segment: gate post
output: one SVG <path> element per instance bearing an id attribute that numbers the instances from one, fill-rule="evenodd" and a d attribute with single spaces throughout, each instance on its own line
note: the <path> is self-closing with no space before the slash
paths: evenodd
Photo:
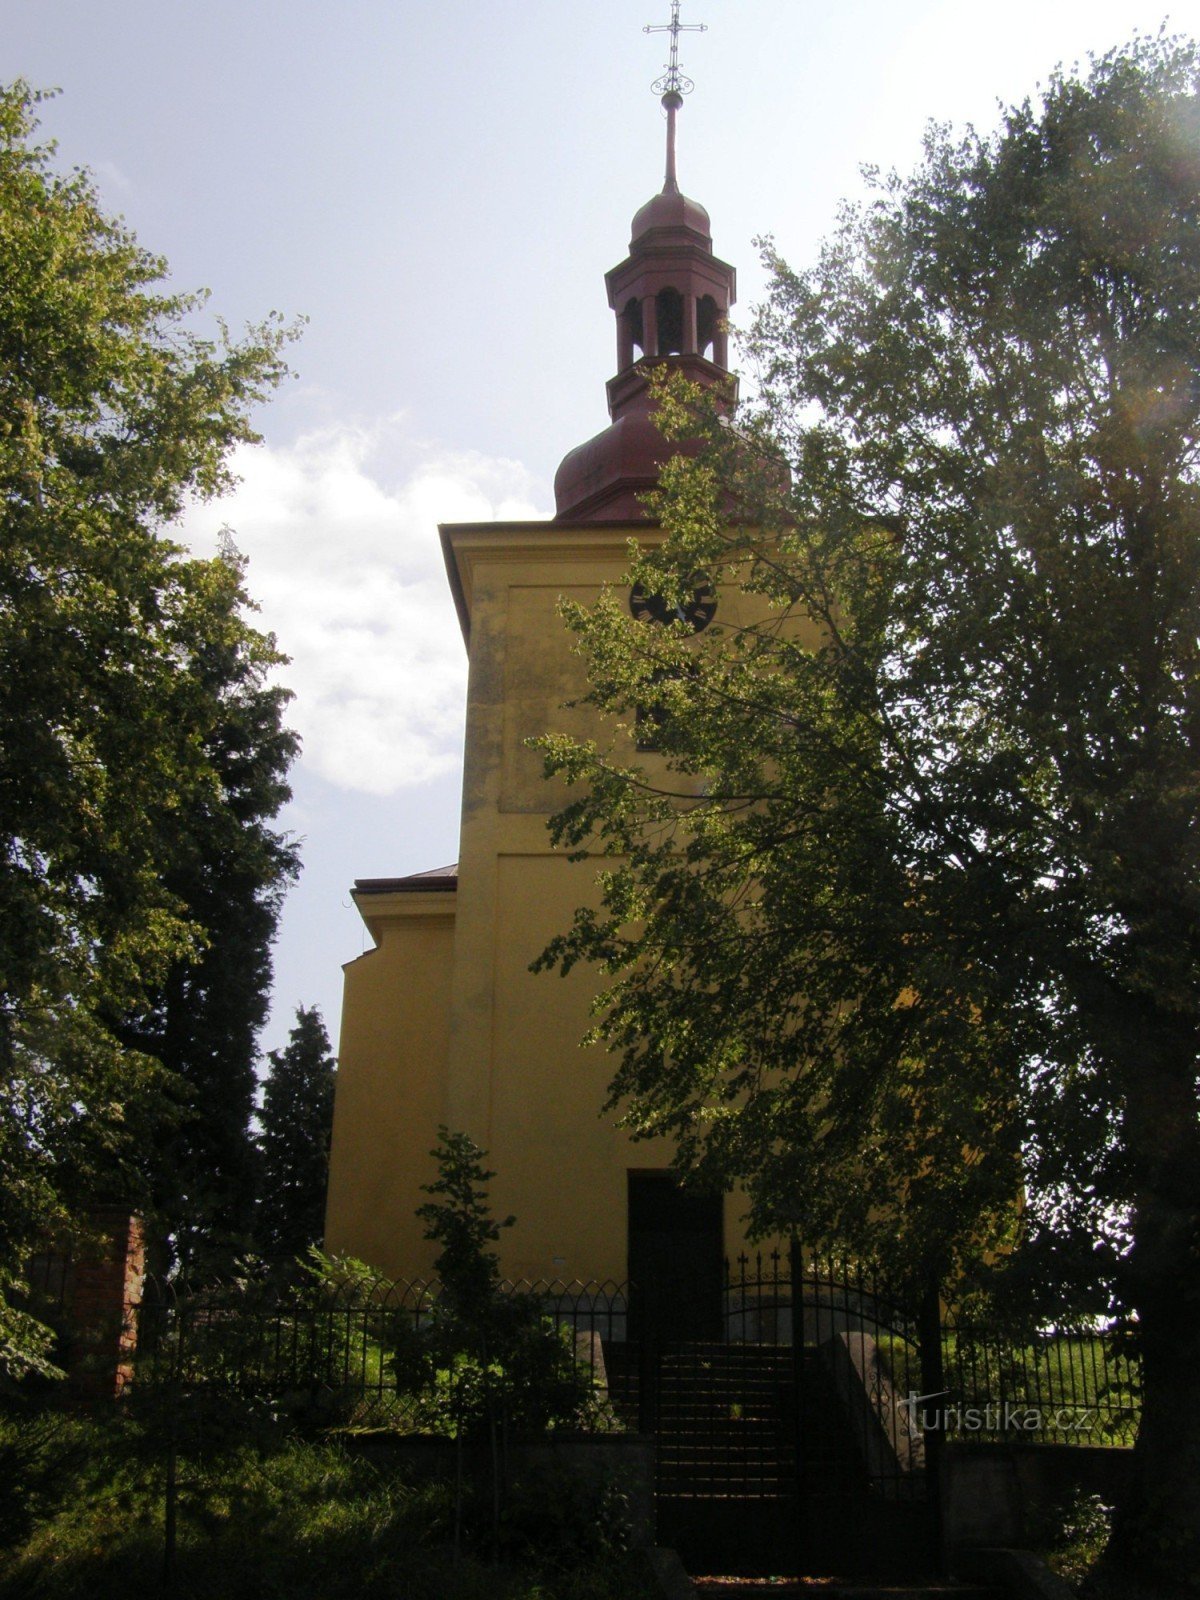
<path id="1" fill-rule="evenodd" d="M 918 1310 L 918 1326 L 922 1390 L 931 1399 L 923 1405 L 921 1418 L 927 1493 L 931 1510 L 933 1554 L 940 1574 L 947 1568 L 947 1552 L 945 1547 L 943 1503 L 944 1473 L 943 1469 L 945 1436 L 943 1423 L 947 1413 L 939 1287 L 935 1279 L 926 1289 Z M 927 1422 L 932 1412 L 932 1426 Z"/>
<path id="2" fill-rule="evenodd" d="M 793 1433 L 796 1533 L 798 1547 L 803 1547 L 803 1531 L 800 1524 L 804 1514 L 803 1472 L 804 1468 L 804 1319 L 803 1290 L 803 1252 L 794 1234 L 789 1243 L 789 1268 L 791 1303 L 791 1357 L 793 1388 Z"/>

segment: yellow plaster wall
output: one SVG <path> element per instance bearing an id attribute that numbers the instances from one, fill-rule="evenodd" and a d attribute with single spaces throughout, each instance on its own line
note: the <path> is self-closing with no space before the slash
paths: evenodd
<path id="1" fill-rule="evenodd" d="M 549 730 L 608 737 L 590 708 L 563 708 L 586 691 L 584 666 L 557 611 L 561 595 L 591 603 L 605 584 L 618 585 L 628 564 L 627 539 L 643 529 L 532 524 L 464 526 L 444 530 L 471 633 L 458 889 L 453 920 L 392 917 L 371 924 L 381 948 L 348 967 L 326 1243 L 403 1277 L 428 1270 L 430 1253 L 413 1218 L 438 1122 L 466 1132 L 488 1152 L 495 1212 L 518 1217 L 501 1241 L 502 1268 L 511 1277 L 626 1278 L 626 1171 L 666 1167 L 671 1151 L 659 1142 L 634 1143 L 600 1113 L 611 1064 L 603 1052 L 580 1050 L 597 975 L 580 967 L 568 978 L 530 974 L 528 965 L 594 891 L 594 869 L 551 852 L 545 821 L 567 792 L 542 778 L 541 756 L 527 748 L 528 738 Z M 741 1246 L 740 1203 L 727 1202 L 726 1249 L 733 1255 Z M 718 620 L 736 625 L 743 597 L 726 590 Z"/>
<path id="2" fill-rule="evenodd" d="M 626 1135 L 600 1114 L 611 1066 L 605 1051 L 580 1047 L 595 983 L 594 974 L 579 967 L 565 979 L 554 973 L 531 976 L 527 967 L 564 923 L 567 908 L 593 898 L 591 868 L 542 855 L 514 854 L 500 857 L 497 890 L 498 936 L 496 950 L 489 1136 L 497 1207 L 519 1219 L 505 1246 L 511 1269 L 520 1275 L 623 1279 L 626 1275 L 626 1171 L 631 1166 L 666 1166 L 667 1148 L 643 1145 L 634 1151 Z"/>
<path id="3" fill-rule="evenodd" d="M 427 1275 L 432 1254 L 414 1213 L 434 1167 L 428 1156 L 444 1115 L 445 1071 L 453 942 L 453 894 L 359 898 L 360 909 L 369 906 L 378 947 L 346 965 L 325 1239 L 326 1251 L 358 1257 L 392 1276 Z"/>
<path id="4" fill-rule="evenodd" d="M 603 581 L 620 579 L 625 551 L 619 539 L 594 538 L 548 550 L 532 542 L 468 553 L 472 600 L 466 749 L 488 754 L 471 767 L 465 786 L 460 860 L 461 906 L 455 957 L 454 1019 L 450 1051 L 450 1098 L 457 1123 L 488 1149 L 498 1214 L 516 1213 L 518 1224 L 502 1241 L 503 1266 L 512 1276 L 624 1277 L 624 1163 L 612 1155 L 621 1138 L 598 1119 L 604 1084 L 603 1060 L 585 1068 L 578 1042 L 587 1025 L 591 983 L 584 972 L 569 981 L 529 974 L 528 965 L 589 890 L 590 873 L 550 855 L 544 819 L 562 798 L 542 777 L 540 756 L 526 747 L 527 738 L 554 728 L 585 735 L 597 731 L 592 712 L 560 709 L 587 689 L 583 668 L 557 610 L 560 595 L 590 602 Z"/>

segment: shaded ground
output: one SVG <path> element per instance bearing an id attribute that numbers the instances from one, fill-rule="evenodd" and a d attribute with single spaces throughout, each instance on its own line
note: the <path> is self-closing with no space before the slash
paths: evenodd
<path id="1" fill-rule="evenodd" d="M 167 1592 L 176 1600 L 370 1600 L 374 1596 L 415 1600 L 651 1600 L 655 1594 L 643 1565 L 621 1554 L 619 1516 L 555 1499 L 535 1486 L 500 1523 L 494 1562 L 492 1522 L 469 1497 L 457 1511 L 453 1485 L 415 1482 L 331 1444 L 266 1438 L 260 1444 L 219 1446 L 179 1457 L 176 1550 Z M 115 1427 L 45 1420 L 24 1428 L 0 1427 L 0 1528 L 9 1548 L 0 1551 L 1 1600 L 129 1600 L 130 1594 L 158 1591 L 163 1579 L 165 1459 L 158 1436 L 134 1425 Z"/>

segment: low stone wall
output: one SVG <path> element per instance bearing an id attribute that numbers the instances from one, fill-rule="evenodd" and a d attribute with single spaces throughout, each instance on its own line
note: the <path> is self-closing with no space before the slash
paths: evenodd
<path id="1" fill-rule="evenodd" d="M 1054 1573 L 1038 1558 L 1028 1551 L 1002 1548 L 998 1549 L 981 1549 L 964 1553 L 960 1556 L 956 1576 L 987 1585 L 995 1592 L 1004 1595 L 1007 1600 L 1075 1600 L 1076 1591 Z"/>
<path id="2" fill-rule="evenodd" d="M 510 1477 L 547 1469 L 584 1486 L 597 1488 L 615 1479 L 629 1498 L 631 1544 L 637 1549 L 654 1546 L 655 1528 L 654 1479 L 654 1440 L 650 1436 L 635 1434 L 562 1434 L 540 1441 L 508 1444 L 504 1466 Z M 347 1447 L 422 1476 L 453 1478 L 458 1468 L 458 1453 L 453 1441 L 442 1438 L 381 1433 L 346 1435 Z M 486 1445 L 470 1445 L 463 1450 L 463 1472 L 469 1477 L 487 1479 L 492 1471 L 491 1453 Z"/>
<path id="3" fill-rule="evenodd" d="M 942 1503 L 946 1545 L 951 1551 L 991 1546 L 1020 1546 L 1036 1540 L 1047 1516 L 1058 1506 L 1066 1506 L 1078 1494 L 1095 1494 L 1111 1504 L 1127 1481 L 1132 1465 L 1132 1449 L 1048 1444 L 1022 1445 L 948 1443 L 944 1450 L 942 1472 Z"/>

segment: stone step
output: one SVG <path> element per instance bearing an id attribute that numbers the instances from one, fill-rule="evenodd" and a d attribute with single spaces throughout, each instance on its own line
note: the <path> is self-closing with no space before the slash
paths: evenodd
<path id="1" fill-rule="evenodd" d="M 744 1380 L 717 1383 L 707 1379 L 689 1379 L 683 1376 L 673 1376 L 669 1382 L 664 1380 L 656 1390 L 660 1405 L 666 1399 L 713 1405 L 750 1401 L 768 1405 L 777 1405 L 784 1401 L 794 1401 L 794 1390 L 788 1385 L 752 1384 Z"/>
<path id="2" fill-rule="evenodd" d="M 793 1387 L 789 1373 L 772 1374 L 744 1369 L 728 1369 L 717 1371 L 696 1371 L 680 1368 L 662 1370 L 661 1386 L 673 1388 L 686 1386 L 706 1390 L 741 1388 L 767 1393 L 776 1393 L 784 1389 L 789 1390 Z"/>
<path id="3" fill-rule="evenodd" d="M 739 1486 L 745 1485 L 748 1492 L 753 1487 L 769 1483 L 778 1486 L 780 1493 L 792 1501 L 796 1498 L 794 1477 L 789 1474 L 768 1471 L 736 1474 L 699 1465 L 687 1469 L 659 1472 L 656 1482 L 656 1492 L 661 1495 L 677 1495 L 685 1493 L 693 1497 L 703 1497 L 710 1485 L 712 1493 L 737 1498 Z"/>
<path id="4" fill-rule="evenodd" d="M 999 1592 L 991 1588 L 953 1583 L 936 1583 L 892 1585 L 860 1581 L 843 1581 L 831 1578 L 791 1579 L 777 1577 L 756 1579 L 737 1577 L 699 1576 L 692 1579 L 696 1600 L 1000 1600 Z"/>
<path id="5" fill-rule="evenodd" d="M 660 1418 L 659 1434 L 665 1440 L 729 1440 L 746 1439 L 752 1441 L 777 1440 L 780 1446 L 791 1445 L 790 1430 L 785 1430 L 773 1419 L 756 1416 L 731 1418 L 727 1416 L 684 1413 Z"/>

